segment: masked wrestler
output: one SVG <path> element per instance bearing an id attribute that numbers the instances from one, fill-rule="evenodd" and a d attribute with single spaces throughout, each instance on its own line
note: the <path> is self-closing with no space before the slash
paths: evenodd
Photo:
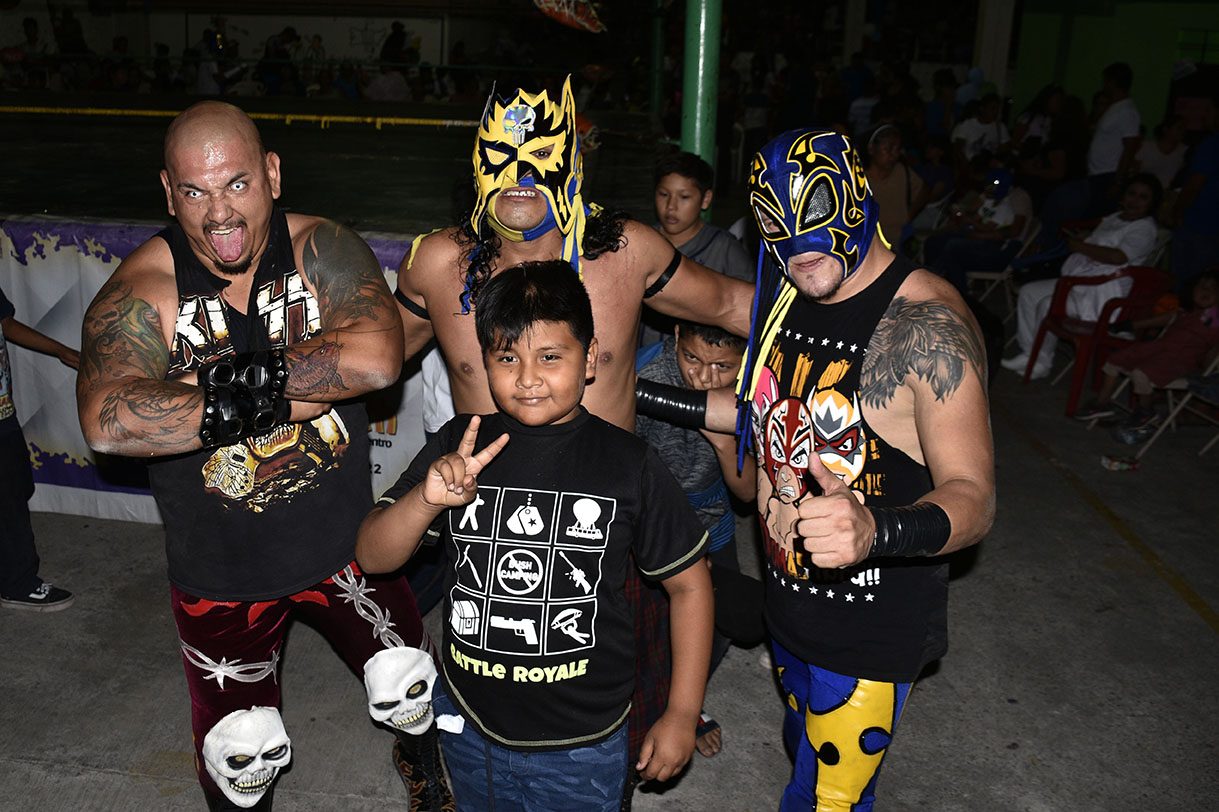
<path id="1" fill-rule="evenodd" d="M 778 491 L 782 474 L 804 483 L 794 523 L 762 521 L 769 552 L 766 610 L 777 665 L 789 700 L 784 736 L 796 760 L 795 774 L 784 794 L 782 809 L 871 810 L 877 773 L 909 689 L 923 667 L 946 650 L 947 553 L 977 542 L 990 527 L 994 510 L 993 457 L 985 390 L 984 351 L 977 325 L 952 285 L 890 252 L 876 226 L 878 212 L 856 153 L 847 139 L 834 133 L 793 131 L 774 139 L 753 160 L 749 181 L 750 202 L 768 255 L 741 392 L 754 424 L 767 432 L 754 435 L 759 475 Z M 765 429 L 780 421 L 787 433 Z M 805 426 L 809 442 L 798 442 Z"/>
<path id="2" fill-rule="evenodd" d="M 780 677 L 788 696 L 784 735 L 795 761 L 794 777 L 784 792 L 782 810 L 872 810 L 877 774 L 910 688 L 924 666 L 946 652 L 947 554 L 975 543 L 990 529 L 994 512 L 993 452 L 985 387 L 984 349 L 978 327 L 955 289 L 943 279 L 893 254 L 877 226 L 877 209 L 855 150 L 847 138 L 831 132 L 790 131 L 774 139 L 753 158 L 749 180 L 750 202 L 764 245 L 750 344 L 741 378 L 742 431 L 752 430 L 767 567 L 766 615 Z M 699 401 L 662 391 L 668 412 L 721 431 L 729 429 L 735 415 L 725 388 Z"/>
<path id="3" fill-rule="evenodd" d="M 479 288 L 496 272 L 525 261 L 563 259 L 582 277 L 591 299 L 599 351 L 596 378 L 588 384 L 581 402 L 590 412 L 630 432 L 634 425 L 634 358 L 643 303 L 676 318 L 715 324 L 738 335 L 746 335 L 752 286 L 710 271 L 679 254 L 659 232 L 620 213 L 597 210 L 585 204 L 581 190 L 582 170 L 570 84 L 565 81 L 561 93 L 516 91 L 502 97 L 493 91 L 482 116 L 473 154 L 476 206 L 462 225 L 419 237 L 400 266 L 397 293 L 405 338 L 405 356 L 410 358 L 434 336 L 446 360 L 455 408 L 460 413 L 484 414 L 495 410 L 473 324 Z M 649 727 L 664 708 L 666 628 L 663 599 L 655 589 L 645 589 L 636 616 L 639 651 L 659 654 L 642 662 L 630 719 L 632 752 L 636 754 Z M 638 579 L 628 579 L 628 595 L 640 595 Z"/>
<path id="4" fill-rule="evenodd" d="M 333 222 L 277 209 L 281 178 L 279 156 L 265 150 L 253 121 L 237 107 L 210 101 L 194 105 L 175 119 L 166 134 L 163 183 L 172 225 L 133 251 L 104 286 L 86 313 L 77 394 L 82 430 L 91 447 L 100 452 L 153 458 L 149 476 L 165 525 L 171 597 L 190 694 L 197 769 L 209 809 L 270 809 L 275 777 L 291 757 L 291 743 L 279 715 L 279 668 L 288 621 L 299 614 L 310 619 L 368 686 L 371 715 L 396 732 L 394 760 L 411 793 L 411 810 L 452 808 L 437 758 L 435 729 L 426 708 L 396 711 L 411 686 L 435 679 L 430 646 L 405 579 L 369 580 L 353 562 L 358 523 L 371 507 L 366 410 L 358 397 L 394 382 L 401 367 L 401 324 L 376 258 L 356 233 Z"/>

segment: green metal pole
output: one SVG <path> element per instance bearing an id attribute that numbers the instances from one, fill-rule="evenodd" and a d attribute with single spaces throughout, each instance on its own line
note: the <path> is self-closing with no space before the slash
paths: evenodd
<path id="1" fill-rule="evenodd" d="M 652 49 L 652 56 L 650 70 L 650 102 L 649 107 L 655 122 L 659 122 L 662 114 L 663 100 L 664 27 L 664 0 L 656 0 L 653 11 L 651 41 Z"/>
<path id="2" fill-rule="evenodd" d="M 714 166 L 715 135 L 720 41 L 722 14 L 721 0 L 687 0 L 682 113 L 682 149 L 696 154 Z"/>

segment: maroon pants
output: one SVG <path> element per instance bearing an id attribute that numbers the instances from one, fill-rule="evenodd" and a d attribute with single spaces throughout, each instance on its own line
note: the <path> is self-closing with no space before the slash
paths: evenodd
<path id="1" fill-rule="evenodd" d="M 171 603 L 177 626 L 190 695 L 197 773 L 206 793 L 221 795 L 203 766 L 202 748 L 205 736 L 217 722 L 231 712 L 259 706 L 280 707 L 279 664 L 289 620 L 296 613 L 309 619 L 359 676 L 369 658 L 386 647 L 403 646 L 433 649 L 424 629 L 406 578 L 366 578 L 353 561 L 346 568 L 312 587 L 278 599 L 258 602 L 216 601 L 193 597 L 171 585 Z"/>

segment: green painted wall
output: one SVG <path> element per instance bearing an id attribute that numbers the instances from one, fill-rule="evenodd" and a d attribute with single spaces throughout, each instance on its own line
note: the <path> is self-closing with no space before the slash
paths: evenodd
<path id="1" fill-rule="evenodd" d="M 1100 71 L 1113 61 L 1128 61 L 1134 72 L 1133 96 L 1149 129 L 1161 120 L 1168 99 L 1172 65 L 1176 59 L 1178 35 L 1182 29 L 1205 29 L 1219 33 L 1219 2 L 1120 2 L 1116 0 L 1060 0 L 1052 3 L 1031 1 L 1025 3 L 1012 92 L 1015 112 L 1021 110 L 1044 84 L 1058 80 L 1066 90 L 1090 104 L 1093 93 L 1101 88 Z"/>

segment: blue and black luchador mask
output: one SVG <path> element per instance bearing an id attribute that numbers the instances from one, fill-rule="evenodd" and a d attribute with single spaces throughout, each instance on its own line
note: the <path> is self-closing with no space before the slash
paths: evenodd
<path id="1" fill-rule="evenodd" d="M 750 205 L 767 250 L 786 274 L 790 257 L 814 250 L 835 257 L 843 264 L 843 278 L 850 276 L 862 263 L 877 231 L 879 208 L 871 194 L 859 156 L 849 140 L 838 133 L 826 131 L 791 130 L 773 139 L 754 156 L 748 181 Z"/>

